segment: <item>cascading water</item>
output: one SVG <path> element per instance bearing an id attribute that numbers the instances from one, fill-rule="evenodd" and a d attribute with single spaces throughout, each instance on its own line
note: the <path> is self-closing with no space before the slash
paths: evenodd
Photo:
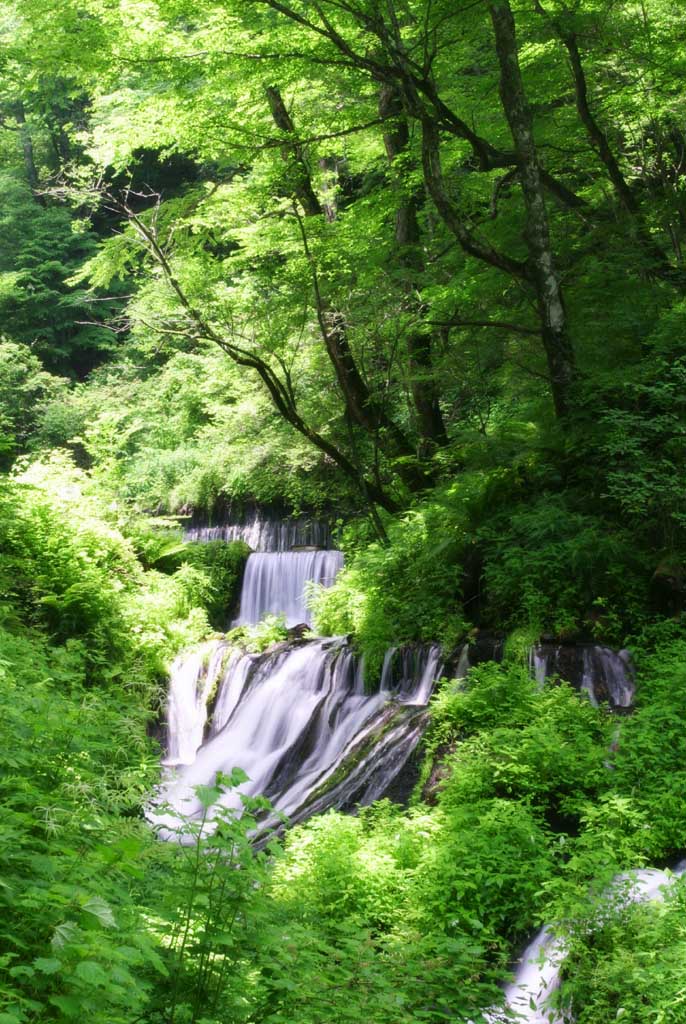
<path id="1" fill-rule="evenodd" d="M 283 615 L 289 627 L 302 623 L 311 624 L 311 616 L 305 601 L 306 586 L 309 582 L 331 586 L 343 564 L 343 557 L 340 551 L 318 551 L 256 553 L 249 556 L 245 570 L 237 625 L 257 624 L 266 614 Z"/>
<path id="2" fill-rule="evenodd" d="M 182 818 L 198 818 L 204 813 L 194 787 L 213 783 L 218 773 L 228 774 L 237 766 L 248 775 L 248 781 L 220 798 L 219 804 L 239 808 L 242 795 L 266 795 L 276 812 L 295 822 L 321 810 L 368 804 L 381 797 L 409 759 L 427 723 L 426 705 L 443 664 L 439 645 L 410 645 L 387 652 L 377 692 L 365 692 L 363 666 L 344 637 L 283 643 L 263 654 L 244 653 L 222 640 L 210 642 L 198 651 L 178 659 L 173 666 L 168 707 L 168 749 L 164 764 L 167 769 L 152 816 L 164 834 L 173 835 Z M 237 625 L 257 624 L 266 614 L 283 615 L 288 626 L 311 622 L 305 601 L 308 582 L 331 586 L 344 561 L 337 550 L 281 550 L 288 541 L 319 535 L 321 524 L 280 524 L 256 518 L 240 525 L 223 527 L 225 539 L 246 539 L 270 549 L 252 553 L 246 564 Z M 196 533 L 196 540 L 213 539 L 208 529 Z"/>
<path id="3" fill-rule="evenodd" d="M 172 666 L 167 708 L 167 720 L 168 748 L 164 763 L 168 766 L 193 763 L 198 748 L 202 745 L 207 713 L 207 702 L 213 687 L 216 683 L 222 667 L 222 653 L 215 645 L 209 644 L 189 655 L 178 657 Z"/>
<path id="4" fill-rule="evenodd" d="M 506 1024 L 514 1019 L 521 1024 L 567 1024 L 568 1018 L 550 1006 L 551 998 L 559 988 L 566 952 L 565 940 L 546 925 L 537 934 L 521 955 L 514 979 L 504 990 L 505 999 L 503 1009 L 486 1012 L 485 1019 L 488 1024 Z M 662 900 L 666 891 L 675 879 L 686 873 L 686 861 L 681 861 L 671 873 L 656 869 L 640 869 L 619 875 L 612 882 L 605 898 L 605 909 L 600 911 L 599 923 L 612 914 L 613 910 L 634 903 Z"/>
<path id="5" fill-rule="evenodd" d="M 185 531 L 184 540 L 195 542 L 206 542 L 218 540 L 227 542 L 240 540 L 248 544 L 255 552 L 285 552 L 298 547 L 315 547 L 321 549 L 331 548 L 331 535 L 328 523 L 324 521 L 302 517 L 295 517 L 284 519 L 277 519 L 266 517 L 256 511 L 247 516 L 216 526 L 192 526 Z"/>
<path id="6" fill-rule="evenodd" d="M 629 653 L 625 651 L 617 652 L 607 647 L 589 644 L 567 645 L 537 644 L 530 650 L 530 670 L 541 686 L 547 677 L 558 674 L 586 692 L 594 705 L 607 701 L 613 709 L 629 709 L 633 703 L 635 688 L 633 667 Z"/>
<path id="7" fill-rule="evenodd" d="M 158 800 L 167 807 L 153 819 L 170 832 L 176 827 L 178 816 L 199 817 L 203 810 L 193 788 L 213 781 L 218 773 L 241 767 L 250 780 L 219 799 L 226 806 L 240 806 L 240 794 L 265 796 L 293 822 L 327 808 L 371 803 L 380 797 L 411 755 L 422 733 L 426 719 L 425 705 L 441 668 L 440 649 L 434 645 L 401 650 L 387 661 L 378 693 L 365 694 L 362 665 L 343 638 L 328 638 L 278 647 L 263 655 L 238 653 L 223 641 L 216 641 L 202 651 L 176 663 L 169 705 L 169 754 L 165 763 L 176 768 L 164 781 Z M 204 698 L 217 685 L 211 716 Z"/>

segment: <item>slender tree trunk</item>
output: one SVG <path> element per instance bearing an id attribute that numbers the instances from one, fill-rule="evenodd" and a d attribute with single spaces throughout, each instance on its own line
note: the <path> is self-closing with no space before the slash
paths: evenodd
<path id="1" fill-rule="evenodd" d="M 294 125 L 278 88 L 268 86 L 266 93 L 272 116 L 276 125 L 288 138 L 281 147 L 281 153 L 289 172 L 289 184 L 307 216 L 316 216 L 323 212 L 319 199 L 314 189 L 302 146 L 297 143 Z"/>
<path id="2" fill-rule="evenodd" d="M 535 288 L 541 325 L 541 336 L 547 359 L 554 405 L 557 417 L 563 417 L 569 412 L 570 392 L 575 376 L 574 351 L 568 332 L 562 291 L 554 260 L 540 166 L 533 133 L 533 118 L 527 102 L 519 64 L 514 20 L 509 0 L 490 0 L 488 7 L 494 30 L 497 54 L 500 67 L 500 96 L 514 143 L 526 214 L 526 238 L 530 261 L 529 276 Z"/>
<path id="3" fill-rule="evenodd" d="M 43 199 L 39 194 L 39 180 L 35 162 L 32 138 L 26 119 L 23 103 L 20 99 L 13 106 L 13 113 L 19 127 L 19 133 L 23 153 L 26 176 L 35 201 L 40 205 L 44 205 Z"/>
<path id="4" fill-rule="evenodd" d="M 407 338 L 407 346 L 411 393 L 419 426 L 421 455 L 430 455 L 435 448 L 447 444 L 447 435 L 440 408 L 432 358 L 432 336 L 430 328 L 419 328 L 411 332 Z M 425 270 L 420 248 L 421 238 L 418 216 L 419 199 L 415 192 L 403 198 L 397 209 L 395 236 L 399 251 L 400 262 L 407 273 L 404 287 L 417 315 L 421 317 L 423 310 L 416 293 L 416 285 Z M 384 134 L 384 143 L 389 162 L 393 163 L 409 144 L 409 131 L 400 96 L 393 86 L 385 84 L 381 87 L 379 99 L 379 113 L 384 118 L 393 118 L 390 128 Z"/>
<path id="5" fill-rule="evenodd" d="M 357 364 L 349 341 L 345 319 L 342 313 L 328 304 L 322 291 L 316 266 L 310 250 L 304 222 L 299 218 L 304 250 L 311 267 L 317 317 L 322 337 L 346 403 L 346 407 L 353 420 L 373 437 L 377 437 L 387 456 L 396 461 L 396 472 L 411 491 L 421 490 L 427 483 L 427 475 L 416 460 L 416 453 L 404 433 L 387 413 L 381 404 L 370 392 Z M 306 217 L 325 214 L 315 191 L 302 147 L 298 144 L 295 128 L 278 89 L 271 86 L 266 92 L 276 126 L 290 137 L 281 148 L 282 155 L 289 165 L 290 181 L 295 198 L 299 201 Z"/>

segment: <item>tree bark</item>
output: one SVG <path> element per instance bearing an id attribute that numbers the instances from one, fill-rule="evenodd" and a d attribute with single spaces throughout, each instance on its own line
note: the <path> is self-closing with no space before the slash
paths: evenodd
<path id="1" fill-rule="evenodd" d="M 311 268 L 317 318 L 321 334 L 351 418 L 380 444 L 386 455 L 392 460 L 397 460 L 396 472 L 411 491 L 421 490 L 427 483 L 427 475 L 417 462 L 415 450 L 404 433 L 386 412 L 382 405 L 370 392 L 357 364 L 348 337 L 344 314 L 327 304 L 321 288 L 315 262 L 311 253 L 304 224 L 298 217 L 305 253 Z M 271 111 L 277 126 L 291 137 L 282 148 L 282 154 L 292 170 L 293 195 L 300 203 L 306 217 L 325 214 L 315 191 L 302 148 L 298 143 L 295 128 L 278 89 L 271 86 L 267 91 Z"/>
<path id="2" fill-rule="evenodd" d="M 35 200 L 39 205 L 44 205 L 44 201 L 39 192 L 39 180 L 35 162 L 32 138 L 26 119 L 24 105 L 20 99 L 13 106 L 13 113 L 18 126 L 24 161 L 25 170 L 28 183 Z"/>
<path id="3" fill-rule="evenodd" d="M 438 447 L 446 445 L 448 439 L 440 407 L 433 366 L 431 328 L 419 328 L 409 333 L 407 346 L 411 393 L 419 427 L 421 455 L 428 456 Z M 419 198 L 416 193 L 404 197 L 397 208 L 395 234 L 401 264 L 406 273 L 404 288 L 416 314 L 421 317 L 424 313 L 416 292 L 416 284 L 425 270 L 420 248 L 421 236 L 418 218 Z M 390 165 L 409 145 L 409 131 L 400 96 L 396 88 L 385 83 L 381 88 L 379 98 L 379 113 L 383 119 L 393 119 L 384 135 L 384 144 Z"/>
<path id="4" fill-rule="evenodd" d="M 307 216 L 315 216 L 323 212 L 319 199 L 314 189 L 302 146 L 298 144 L 293 123 L 279 90 L 275 87 L 267 87 L 266 93 L 273 119 L 278 128 L 289 138 L 281 147 L 281 154 L 292 176 L 289 184 Z"/>
<path id="5" fill-rule="evenodd" d="M 533 119 L 526 97 L 519 64 L 515 25 L 509 0 L 490 0 L 488 7 L 495 35 L 496 48 L 500 69 L 500 97 L 514 142 L 526 216 L 525 234 L 529 255 L 528 276 L 535 288 L 541 327 L 541 336 L 547 360 L 554 406 L 558 417 L 565 417 L 569 411 L 571 388 L 575 378 L 574 351 L 568 332 L 562 291 L 554 260 L 539 161 L 533 133 Z"/>

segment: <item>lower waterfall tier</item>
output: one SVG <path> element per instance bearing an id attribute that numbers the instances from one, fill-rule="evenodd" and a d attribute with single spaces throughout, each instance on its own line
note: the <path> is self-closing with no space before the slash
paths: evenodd
<path id="1" fill-rule="evenodd" d="M 504 988 L 505 1004 L 504 1009 L 495 1009 L 486 1013 L 485 1024 L 506 1024 L 514 1019 L 522 1024 L 568 1024 L 570 1017 L 553 1007 L 554 997 L 560 986 L 567 950 L 564 938 L 548 926 L 544 926 L 522 953 L 513 981 Z M 606 917 L 633 903 L 661 902 L 674 880 L 686 873 L 686 861 L 681 860 L 671 872 L 653 868 L 643 868 L 621 874 L 614 879 L 605 896 L 603 913 Z"/>
<path id="2" fill-rule="evenodd" d="M 378 692 L 364 693 L 362 665 L 343 638 L 331 638 L 283 646 L 262 655 L 242 654 L 221 641 L 211 642 L 200 651 L 177 660 L 173 669 L 169 695 L 167 774 L 155 804 L 166 807 L 153 815 L 153 821 L 172 833 L 183 817 L 199 818 L 203 809 L 193 787 L 214 783 L 218 771 L 227 774 L 239 766 L 250 780 L 221 798 L 225 806 L 240 806 L 240 794 L 267 796 L 276 811 L 294 822 L 323 810 L 370 803 L 381 797 L 413 752 L 426 724 L 425 707 L 442 666 L 439 646 L 430 645 L 389 652 Z"/>

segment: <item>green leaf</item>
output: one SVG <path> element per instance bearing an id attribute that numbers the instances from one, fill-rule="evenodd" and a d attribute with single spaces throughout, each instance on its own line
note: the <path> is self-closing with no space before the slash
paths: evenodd
<path id="1" fill-rule="evenodd" d="M 105 900 L 99 897 L 91 897 L 82 905 L 82 910 L 86 913 L 94 917 L 106 928 L 116 928 L 116 922 L 112 910 Z"/>
<path id="2" fill-rule="evenodd" d="M 55 974 L 62 966 L 62 962 L 55 958 L 37 958 L 34 962 L 34 968 L 44 974 Z"/>
<path id="3" fill-rule="evenodd" d="M 74 921 L 67 921 L 60 924 L 56 927 L 51 940 L 52 949 L 60 949 L 74 940 L 78 933 L 78 928 Z"/>
<path id="4" fill-rule="evenodd" d="M 83 1006 L 81 1000 L 73 996 L 56 995 L 50 998 L 50 1003 L 62 1011 L 65 1017 L 70 1018 L 77 1018 L 83 1011 Z"/>
<path id="5" fill-rule="evenodd" d="M 99 985 L 107 984 L 108 976 L 101 966 L 96 962 L 88 960 L 84 960 L 77 965 L 74 972 L 75 977 L 90 984 Z"/>

